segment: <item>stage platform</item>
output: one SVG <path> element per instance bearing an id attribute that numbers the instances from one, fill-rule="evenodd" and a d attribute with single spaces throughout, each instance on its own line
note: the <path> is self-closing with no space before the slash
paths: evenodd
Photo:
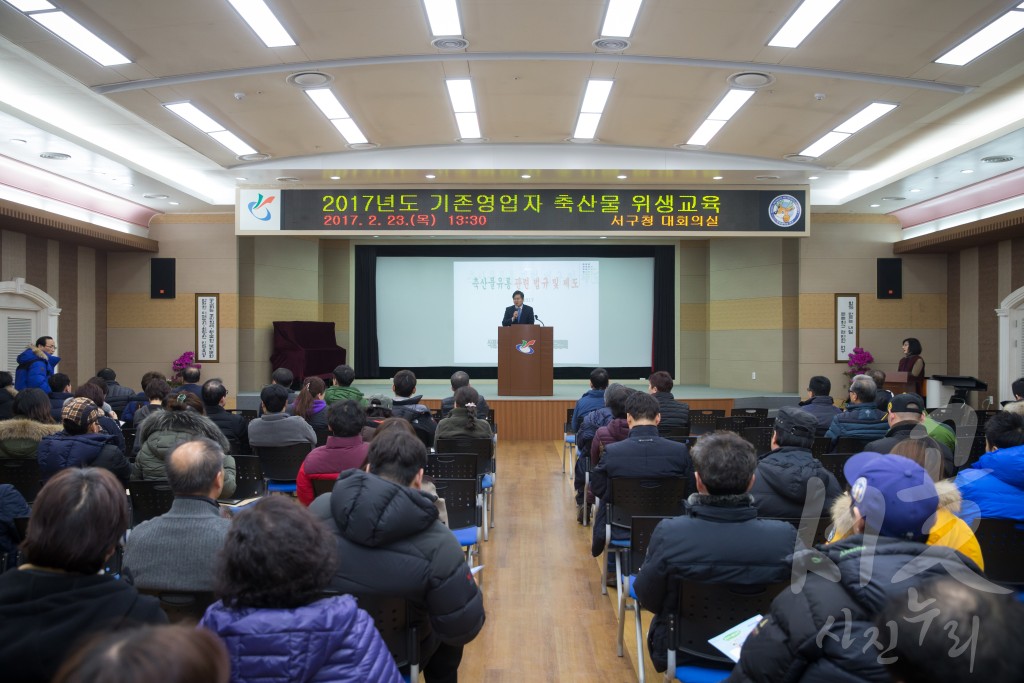
<path id="1" fill-rule="evenodd" d="M 473 386 L 487 399 L 488 405 L 495 410 L 495 420 L 500 437 L 519 440 L 542 440 L 561 439 L 567 410 L 571 410 L 579 398 L 590 387 L 588 382 L 580 380 L 554 381 L 553 396 L 497 396 L 497 380 L 472 381 Z M 687 402 L 691 409 L 724 409 L 728 412 L 734 407 L 766 407 L 772 410 L 784 405 L 795 405 L 801 398 L 795 393 L 767 393 L 733 389 L 725 389 L 699 385 L 678 385 L 672 391 L 675 399 Z M 422 394 L 422 403 L 433 409 L 439 408 L 442 399 L 452 394 L 448 380 L 422 380 L 417 387 L 417 393 Z M 378 394 L 393 397 L 390 380 L 358 380 L 353 384 L 367 395 Z M 259 392 L 241 392 L 236 397 L 238 409 L 256 409 L 259 404 Z M 645 391 L 649 388 L 646 380 L 627 381 L 612 380 L 636 390 Z"/>

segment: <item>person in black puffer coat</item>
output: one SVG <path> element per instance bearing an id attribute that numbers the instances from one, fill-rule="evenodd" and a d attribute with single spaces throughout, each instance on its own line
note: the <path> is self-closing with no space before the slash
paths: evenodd
<path id="1" fill-rule="evenodd" d="M 682 429 L 689 430 L 689 407 L 687 403 L 676 401 L 671 391 L 674 385 L 671 376 L 666 371 L 659 371 L 652 374 L 649 379 L 649 392 L 659 401 L 661 420 L 658 428 L 665 429 Z"/>
<path id="2" fill-rule="evenodd" d="M 815 436 L 824 436 L 831 425 L 833 418 L 841 412 L 840 408 L 834 405 L 834 401 L 830 395 L 831 389 L 831 381 L 825 376 L 812 376 L 808 384 L 808 399 L 799 403 L 799 407 L 815 417 L 817 424 Z"/>
<path id="3" fill-rule="evenodd" d="M 785 406 L 779 409 L 774 425 L 770 452 L 760 456 L 753 487 L 750 491 L 760 517 L 794 519 L 801 518 L 810 493 L 812 514 L 820 516 L 827 515 L 835 498 L 842 494 L 842 490 L 835 476 L 824 467 L 821 462 L 812 456 L 810 449 L 818 423 L 812 414 L 793 406 Z M 818 481 L 811 486 L 811 479 Z"/>
<path id="4" fill-rule="evenodd" d="M 103 368 L 96 373 L 96 376 L 106 381 L 107 387 L 106 399 L 112 410 L 116 414 L 120 416 L 123 414 L 128 402 L 132 400 L 135 396 L 136 392 L 130 388 L 123 386 L 116 381 L 116 375 L 115 371 L 109 368 Z"/>

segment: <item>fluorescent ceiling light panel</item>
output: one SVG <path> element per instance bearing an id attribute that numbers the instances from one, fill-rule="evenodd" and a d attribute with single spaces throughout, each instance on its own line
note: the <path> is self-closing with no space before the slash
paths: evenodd
<path id="1" fill-rule="evenodd" d="M 461 36 L 462 32 L 456 0 L 423 0 L 431 30 L 432 36 Z"/>
<path id="2" fill-rule="evenodd" d="M 109 45 L 64 12 L 57 11 L 32 14 L 28 16 L 103 66 L 110 66 L 131 63 L 131 60 Z"/>
<path id="3" fill-rule="evenodd" d="M 797 47 L 807 36 L 829 13 L 841 0 L 805 0 L 769 42 L 770 46 L 793 48 Z"/>
<path id="4" fill-rule="evenodd" d="M 589 79 L 581 109 L 581 113 L 591 113 L 602 114 L 608 97 L 613 84 L 613 80 L 607 80 Z"/>
<path id="5" fill-rule="evenodd" d="M 476 112 L 475 101 L 472 88 L 472 83 L 470 79 L 447 79 L 446 84 L 453 111 L 457 113 Z"/>
<path id="6" fill-rule="evenodd" d="M 730 90 L 707 118 L 711 120 L 722 121 L 728 121 L 751 96 L 756 92 L 752 90 L 734 89 Z"/>
<path id="7" fill-rule="evenodd" d="M 851 136 L 850 134 L 831 131 L 799 153 L 802 155 L 812 157 L 819 157 Z"/>
<path id="8" fill-rule="evenodd" d="M 716 120 L 706 119 L 687 142 L 688 145 L 703 146 L 707 144 L 720 130 L 725 125 L 726 121 L 722 120 Z"/>
<path id="9" fill-rule="evenodd" d="M 56 9 L 55 6 L 46 0 L 5 0 L 11 5 L 20 11 L 25 12 L 39 11 Z"/>
<path id="10" fill-rule="evenodd" d="M 232 132 L 224 130 L 207 133 L 215 140 L 239 156 L 249 154 L 257 154 L 256 150 L 242 140 Z"/>
<path id="11" fill-rule="evenodd" d="M 601 113 L 592 113 L 580 112 L 574 133 L 573 138 L 582 140 L 593 139 L 596 135 L 596 131 L 601 118 Z"/>
<path id="12" fill-rule="evenodd" d="M 628 38 L 631 34 L 641 5 L 642 0 L 608 0 L 608 4 L 604 23 L 601 32 L 601 36 L 618 37 Z"/>
<path id="13" fill-rule="evenodd" d="M 346 119 L 351 117 L 332 91 L 328 89 L 312 89 L 305 91 L 307 95 L 326 117 L 331 120 L 338 119 Z"/>
<path id="14" fill-rule="evenodd" d="M 481 134 L 478 120 L 475 112 L 460 112 L 455 114 L 460 134 L 460 138 L 467 139 L 481 138 Z"/>
<path id="15" fill-rule="evenodd" d="M 227 0 L 264 43 L 268 47 L 293 46 L 297 44 L 263 0 Z"/>
<path id="16" fill-rule="evenodd" d="M 854 134 L 884 115 L 896 108 L 898 105 L 892 104 L 875 102 L 869 105 L 853 116 L 835 128 L 834 132 Z"/>
<path id="17" fill-rule="evenodd" d="M 332 119 L 331 122 L 349 145 L 356 144 L 363 144 L 369 142 L 358 126 L 351 118 L 341 118 L 339 119 Z"/>
<path id="18" fill-rule="evenodd" d="M 1004 41 L 1024 28 L 1024 12 L 1016 11 L 1009 11 L 937 59 L 936 63 L 960 66 L 968 63 Z M 1018 8 L 1024 8 L 1024 2 Z"/>
<path id="19" fill-rule="evenodd" d="M 163 106 L 197 128 L 206 133 L 210 133 L 216 131 L 225 130 L 224 126 L 215 121 L 188 101 L 179 103 L 165 104 Z"/>

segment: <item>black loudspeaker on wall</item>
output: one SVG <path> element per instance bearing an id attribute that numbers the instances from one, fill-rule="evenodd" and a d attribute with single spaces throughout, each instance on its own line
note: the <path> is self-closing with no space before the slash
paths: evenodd
<path id="1" fill-rule="evenodd" d="M 902 299 L 902 258 L 877 258 L 877 299 Z"/>
<path id="2" fill-rule="evenodd" d="M 176 276 L 175 278 L 176 259 L 172 258 L 151 258 L 151 299 L 174 299 L 176 296 Z"/>

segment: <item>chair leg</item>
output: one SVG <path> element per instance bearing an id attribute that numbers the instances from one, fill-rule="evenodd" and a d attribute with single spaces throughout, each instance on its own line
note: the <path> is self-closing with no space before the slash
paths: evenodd
<path id="1" fill-rule="evenodd" d="M 624 656 L 623 645 L 622 630 L 624 619 L 624 604 L 625 596 L 622 583 L 623 579 L 621 562 L 622 554 L 621 549 L 616 549 L 615 554 L 617 602 L 617 611 L 619 624 L 618 655 L 620 657 Z"/>
<path id="2" fill-rule="evenodd" d="M 488 493 L 485 489 L 480 495 L 482 499 L 482 506 L 483 534 L 483 541 L 489 541 L 489 524 Z"/>
<path id="3" fill-rule="evenodd" d="M 606 529 L 605 550 L 602 556 L 601 571 L 601 577 L 600 581 L 601 585 L 601 595 L 607 595 L 607 569 L 609 557 L 609 553 L 611 552 L 611 544 L 610 546 L 611 537 L 610 526 L 606 525 Z"/>
<path id="4" fill-rule="evenodd" d="M 644 647 L 642 629 L 641 608 L 637 600 L 633 600 L 633 607 L 635 622 L 637 653 L 638 679 L 639 683 L 645 683 L 645 664 Z"/>
<path id="5" fill-rule="evenodd" d="M 620 600 L 618 604 L 617 621 L 617 648 L 618 656 L 622 658 L 624 651 L 624 624 L 625 612 L 628 608 L 626 604 L 626 600 Z M 629 582 L 629 577 L 625 577 L 625 581 Z M 628 590 L 626 592 L 628 595 Z"/>

